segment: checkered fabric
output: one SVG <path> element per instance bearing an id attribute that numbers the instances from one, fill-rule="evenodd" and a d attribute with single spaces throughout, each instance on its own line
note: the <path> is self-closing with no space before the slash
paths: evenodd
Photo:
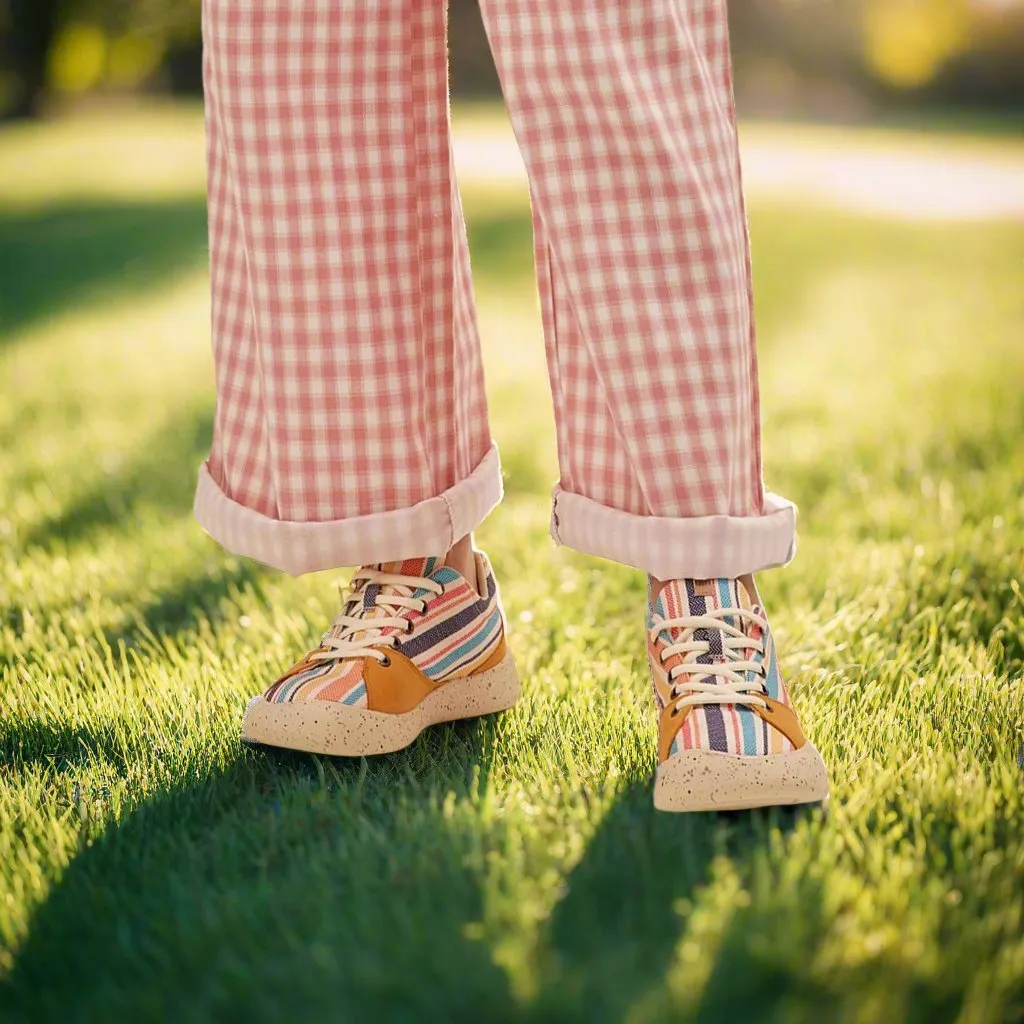
<path id="1" fill-rule="evenodd" d="M 491 448 L 462 212 L 452 167 L 448 112 L 445 4 L 400 0 L 368 4 L 331 0 L 205 0 L 203 13 L 214 344 L 218 398 L 213 447 L 201 487 L 200 518 L 230 546 L 292 571 L 372 562 L 448 550 L 451 528 L 437 535 L 432 509 L 389 528 L 365 518 L 410 508 L 446 494 L 472 474 Z M 462 504 L 481 505 L 485 515 L 501 495 L 496 456 L 488 476 Z M 335 524 L 335 544 L 316 540 L 325 530 L 295 531 L 275 546 L 276 524 Z M 290 558 L 288 548 L 304 542 L 304 557 Z M 238 517 L 236 505 L 262 518 Z"/>
<path id="2" fill-rule="evenodd" d="M 210 532 L 229 547 L 294 572 L 442 552 L 481 520 L 500 498 L 500 472 L 490 439 L 462 213 L 451 160 L 444 0 L 245 0 L 203 0 L 217 405 L 213 450 L 202 472 L 195 511 Z M 725 0 L 558 0 L 482 0 L 481 8 L 531 186 L 538 278 L 557 426 L 561 476 L 555 495 L 553 533 L 559 542 L 643 568 L 657 576 L 736 575 L 787 561 L 793 550 L 794 508 L 763 490 L 749 255 L 733 105 Z"/>
<path id="3" fill-rule="evenodd" d="M 412 623 L 407 632 L 395 625 L 377 629 L 378 636 L 399 635 L 398 649 L 431 680 L 440 681 L 470 675 L 494 654 L 505 632 L 495 579 L 484 555 L 478 552 L 476 558 L 483 563 L 487 589 L 483 597 L 458 573 L 434 557 L 379 565 L 382 571 L 410 577 L 424 577 L 444 586 L 444 594 L 436 595 L 424 588 L 402 588 L 403 595 L 425 600 L 426 608 L 422 613 L 414 609 L 402 610 L 400 617 Z M 367 690 L 363 678 L 363 658 L 312 660 L 307 655 L 267 689 L 263 699 L 275 703 L 317 700 L 337 701 L 354 707 L 367 707 Z M 372 583 L 357 594 L 357 606 L 347 611 L 364 619 L 371 630 L 375 619 L 394 617 L 394 609 L 384 610 L 377 605 L 381 587 Z M 341 635 L 337 625 L 325 635 Z"/>
<path id="4" fill-rule="evenodd" d="M 692 708 L 670 746 L 670 756 L 682 750 L 699 749 L 751 756 L 791 752 L 794 748 L 792 742 L 780 731 L 769 726 L 764 720 L 742 704 L 711 704 Z M 675 619 L 681 616 L 701 616 L 713 610 L 728 608 L 747 608 L 765 619 L 764 609 L 752 602 L 744 585 L 736 579 L 693 580 L 670 580 L 654 598 L 652 585 L 649 590 L 647 624 L 649 631 L 657 619 Z M 751 648 L 745 656 L 752 662 L 767 666 L 763 684 L 768 696 L 786 705 L 792 704 L 780 672 L 771 628 L 765 631 L 750 623 L 745 632 L 752 641 L 763 641 L 764 652 L 756 652 Z M 659 711 L 664 710 L 673 686 L 668 675 L 684 658 L 678 654 L 661 661 L 661 653 L 674 638 L 664 629 L 654 641 L 648 640 L 648 654 L 656 704 Z M 708 643 L 709 651 L 696 657 L 694 661 L 704 664 L 728 662 L 722 651 L 722 631 L 709 629 L 696 629 L 693 639 Z M 681 696 L 686 696 L 686 678 L 701 682 L 702 676 L 681 676 L 677 682 Z M 755 683 L 755 675 L 751 671 L 746 678 Z M 714 682 L 714 676 L 707 676 L 705 681 Z"/>

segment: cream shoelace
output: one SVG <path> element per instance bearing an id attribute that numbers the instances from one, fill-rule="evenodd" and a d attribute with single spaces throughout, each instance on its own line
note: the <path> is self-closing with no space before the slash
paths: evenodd
<path id="1" fill-rule="evenodd" d="M 384 646 L 394 646 L 399 638 L 398 634 L 381 635 L 385 627 L 401 628 L 404 633 L 412 632 L 412 621 L 398 615 L 367 618 L 363 602 L 365 588 L 375 584 L 381 587 L 373 606 L 397 613 L 402 609 L 412 609 L 424 614 L 427 608 L 427 600 L 413 597 L 414 590 L 423 589 L 437 595 L 444 593 L 444 587 L 432 579 L 389 573 L 365 566 L 353 574 L 348 586 L 349 593 L 343 598 L 342 612 L 335 618 L 332 629 L 338 626 L 338 635 L 325 634 L 321 641 L 321 648 L 310 655 L 311 660 L 325 661 L 352 658 L 372 657 L 384 664 L 390 663 L 387 654 L 377 648 Z"/>
<path id="2" fill-rule="evenodd" d="M 674 715 L 687 706 L 717 704 L 742 704 L 750 706 L 767 707 L 763 697 L 767 691 L 763 682 L 767 672 L 765 664 L 744 658 L 743 654 L 750 650 L 764 654 L 763 641 L 752 639 L 741 629 L 726 620 L 746 621 L 767 631 L 767 621 L 746 608 L 713 609 L 704 615 L 679 617 L 670 619 L 656 617 L 649 633 L 652 644 L 663 631 L 671 638 L 673 630 L 682 630 L 678 638 L 661 649 L 659 657 L 662 663 L 676 655 L 685 655 L 685 660 L 667 673 L 673 688 L 669 697 L 675 702 Z M 708 641 L 695 639 L 695 632 L 700 629 L 707 629 L 722 633 L 724 662 L 707 664 L 695 662 L 696 657 L 708 653 L 712 648 Z M 694 677 L 715 677 L 713 681 L 697 681 Z M 751 681 L 745 677 L 751 671 L 757 678 Z M 677 684 L 676 680 L 682 676 L 689 677 Z"/>

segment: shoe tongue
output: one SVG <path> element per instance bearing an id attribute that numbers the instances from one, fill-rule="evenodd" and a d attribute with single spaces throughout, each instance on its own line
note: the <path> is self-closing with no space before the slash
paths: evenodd
<path id="1" fill-rule="evenodd" d="M 749 596 L 743 584 L 738 579 L 714 579 L 710 580 L 684 580 L 687 604 L 691 614 L 701 614 L 715 610 L 730 608 L 750 608 L 751 604 Z"/>
<path id="2" fill-rule="evenodd" d="M 752 608 L 752 602 L 746 587 L 737 579 L 718 578 L 705 580 L 687 579 L 672 580 L 665 584 L 655 602 L 661 605 L 661 613 L 664 617 L 699 616 L 714 611 L 731 608 Z M 699 663 L 708 664 L 727 661 L 723 647 L 724 633 L 719 629 L 701 628 L 694 631 L 694 639 L 708 643 L 710 650 L 694 659 Z M 738 619 L 732 619 L 729 624 L 744 628 Z"/>
<path id="3" fill-rule="evenodd" d="M 752 608 L 752 601 L 746 588 L 739 579 L 677 579 L 666 582 L 655 600 L 662 605 L 661 612 L 667 617 L 706 614 L 711 611 L 726 608 Z"/>
<path id="4" fill-rule="evenodd" d="M 442 560 L 437 557 L 431 556 L 392 562 L 379 563 L 372 567 L 381 572 L 389 574 L 420 578 L 427 577 L 438 567 Z M 371 614 L 376 611 L 380 611 L 374 604 L 382 591 L 386 591 L 389 587 L 373 583 L 366 587 L 363 597 L 363 605 L 366 612 Z M 412 591 L 414 595 L 419 596 L 424 592 L 420 589 Z M 381 614 L 386 616 L 393 613 L 381 611 Z"/>
<path id="5" fill-rule="evenodd" d="M 375 564 L 374 568 L 384 573 L 414 577 L 429 577 L 442 562 L 442 558 L 431 556 Z"/>
<path id="6" fill-rule="evenodd" d="M 377 603 L 380 594 L 393 588 L 372 582 L 362 591 L 362 606 L 361 617 L 367 620 L 367 629 L 378 629 L 381 636 L 402 632 L 396 626 L 379 628 L 372 625 L 374 619 L 394 617 L 395 612 L 391 609 L 383 607 Z M 374 564 L 372 568 L 383 573 L 417 578 L 428 577 L 438 568 L 442 561 L 439 557 L 433 556 Z M 416 597 L 428 593 L 423 589 L 414 589 L 402 588 Z M 336 625 L 329 630 L 330 635 L 339 636 L 343 631 Z"/>

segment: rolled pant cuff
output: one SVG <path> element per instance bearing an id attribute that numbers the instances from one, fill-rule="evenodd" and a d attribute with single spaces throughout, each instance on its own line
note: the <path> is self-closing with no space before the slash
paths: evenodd
<path id="1" fill-rule="evenodd" d="M 201 467 L 194 506 L 195 518 L 210 535 L 232 553 L 252 558 L 292 575 L 347 566 L 355 566 L 446 553 L 456 542 L 477 527 L 502 498 L 502 482 L 498 449 L 494 445 L 467 477 L 439 495 L 402 509 L 325 522 L 300 522 L 272 519 L 234 501 L 214 481 L 206 464 Z"/>
<path id="2" fill-rule="evenodd" d="M 642 570 L 659 579 L 698 578 L 733 578 L 790 562 L 796 547 L 796 505 L 777 495 L 766 493 L 763 514 L 749 517 L 719 516 L 673 518 L 635 515 L 605 506 L 588 498 L 555 487 L 551 531 L 556 542 L 586 554 L 607 558 Z"/>

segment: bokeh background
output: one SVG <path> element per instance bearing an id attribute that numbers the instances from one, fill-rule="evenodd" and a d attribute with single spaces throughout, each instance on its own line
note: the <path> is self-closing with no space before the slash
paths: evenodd
<path id="1" fill-rule="evenodd" d="M 1024 6 L 1016 0 L 741 0 L 730 5 L 739 98 L 742 109 L 831 117 L 858 115 L 888 107 L 982 107 L 1020 110 L 1024 81 Z M 0 0 L 0 117 L 30 116 L 66 99 L 90 94 L 135 92 L 195 95 L 201 91 L 199 14 L 200 0 Z M 493 96 L 499 90 L 474 0 L 451 0 L 453 85 L 456 95 Z"/>
<path id="2" fill-rule="evenodd" d="M 1024 3 L 994 0 L 737 0 L 731 5 L 741 141 L 752 235 L 768 484 L 800 505 L 800 553 L 792 566 L 759 579 L 800 716 L 833 774 L 829 813 L 674 819 L 651 811 L 655 740 L 642 630 L 645 580 L 636 571 L 553 549 L 546 533 L 556 454 L 533 272 L 528 191 L 476 10 L 468 0 L 451 2 L 454 145 L 468 223 L 494 433 L 502 452 L 507 500 L 478 533 L 497 569 L 524 688 L 520 705 L 498 719 L 435 729 L 397 756 L 349 763 L 240 747 L 237 728 L 243 706 L 317 637 L 339 608 L 333 572 L 293 581 L 219 549 L 191 519 L 192 490 L 214 423 L 198 0 L 0 0 L 0 519 L 0 1021 L 317 1020 L 1006 1022 L 1024 1020 Z"/>

